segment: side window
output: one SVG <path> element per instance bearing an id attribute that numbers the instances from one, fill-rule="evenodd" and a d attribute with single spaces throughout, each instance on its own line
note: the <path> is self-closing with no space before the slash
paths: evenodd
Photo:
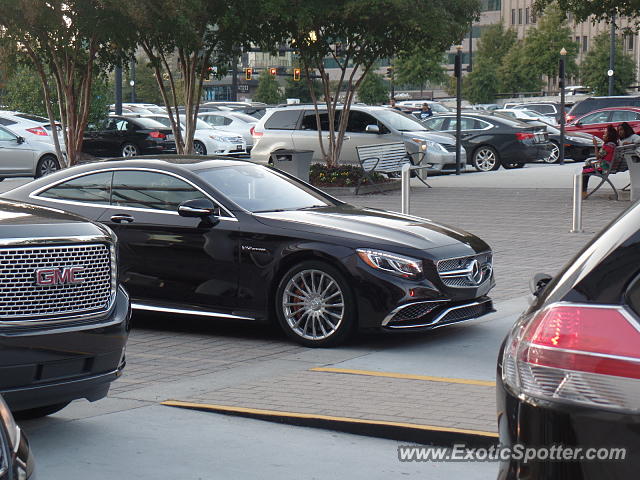
<path id="1" fill-rule="evenodd" d="M 12 141 L 16 140 L 16 136 L 15 136 L 9 132 L 3 129 L 0 129 L 0 142 L 5 142 Z"/>
<path id="2" fill-rule="evenodd" d="M 610 111 L 606 111 L 602 112 L 598 112 L 585 116 L 579 123 L 586 124 L 592 124 L 605 123 L 609 121 Z"/>
<path id="3" fill-rule="evenodd" d="M 119 131 L 126 131 L 128 127 L 128 122 L 125 120 L 118 120 L 116 124 L 116 129 Z"/>
<path id="4" fill-rule="evenodd" d="M 446 119 L 447 118 L 441 117 L 433 117 L 426 120 L 422 121 L 428 129 L 429 128 L 438 131 L 443 130 L 444 123 Z"/>
<path id="5" fill-rule="evenodd" d="M 467 117 L 461 117 L 461 130 L 465 131 L 466 130 L 472 130 L 479 127 L 474 126 L 476 125 L 475 120 Z M 457 122 L 455 118 L 449 118 L 449 125 L 448 130 L 452 130 L 456 128 Z"/>
<path id="6" fill-rule="evenodd" d="M 171 175 L 153 172 L 139 171 L 114 171 L 111 205 L 141 208 L 176 212 L 179 204 L 187 200 L 207 198 L 201 192 L 186 182 Z"/>
<path id="7" fill-rule="evenodd" d="M 292 109 L 286 109 L 284 110 L 274 112 L 265 122 L 265 129 L 269 130 L 273 129 L 288 130 L 294 130 L 296 127 L 302 110 Z"/>
<path id="8" fill-rule="evenodd" d="M 491 127 L 492 126 L 490 123 L 482 121 L 482 120 L 475 119 L 474 122 L 474 129 L 487 129 Z"/>
<path id="9" fill-rule="evenodd" d="M 613 111 L 611 117 L 611 121 L 614 122 L 637 121 L 640 116 L 638 113 L 628 110 L 620 110 L 618 111 Z"/>
<path id="10" fill-rule="evenodd" d="M 233 121 L 232 119 L 225 117 L 224 118 L 224 125 L 227 126 L 225 125 L 230 125 Z"/>
<path id="11" fill-rule="evenodd" d="M 378 125 L 377 120 L 372 116 L 364 112 L 358 111 L 350 111 L 346 131 L 356 133 L 365 133 L 367 125 Z"/>
<path id="12" fill-rule="evenodd" d="M 12 120 L 4 118 L 0 118 L 0 125 L 7 126 L 15 124 L 16 122 Z"/>
<path id="13" fill-rule="evenodd" d="M 225 117 L 218 115 L 210 115 L 207 120 L 211 125 L 218 126 L 223 126 L 224 124 Z"/>
<path id="14" fill-rule="evenodd" d="M 317 123 L 316 116 L 314 111 L 308 111 L 304 113 L 300 128 L 302 130 L 310 130 L 317 131 Z M 329 131 L 329 126 L 328 115 L 325 111 L 325 113 L 320 113 L 320 119 L 321 127 L 322 131 Z"/>
<path id="15" fill-rule="evenodd" d="M 74 201 L 99 205 L 109 205 L 110 201 L 110 194 L 113 172 L 110 171 L 91 174 L 69 180 L 54 186 L 40 193 L 39 197 L 62 200 Z"/>

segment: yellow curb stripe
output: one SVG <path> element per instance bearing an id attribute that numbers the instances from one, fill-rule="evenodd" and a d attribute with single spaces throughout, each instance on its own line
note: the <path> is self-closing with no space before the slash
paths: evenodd
<path id="1" fill-rule="evenodd" d="M 203 409 L 214 411 L 220 411 L 234 413 L 242 413 L 267 416 L 272 416 L 298 418 L 345 422 L 360 424 L 369 424 L 408 428 L 429 431 L 433 431 L 466 434 L 498 438 L 498 434 L 494 432 L 480 431 L 476 430 L 415 424 L 376 420 L 359 419 L 347 417 L 340 417 L 323 415 L 260 409 L 222 405 L 196 403 L 172 400 L 168 400 L 160 403 L 166 406 Z"/>
<path id="2" fill-rule="evenodd" d="M 496 387 L 496 383 L 493 381 L 487 381 L 467 379 L 440 377 L 417 375 L 397 373 L 347 369 L 324 367 L 310 368 L 311 371 L 335 373 L 369 376 L 383 377 L 403 379 L 407 379 L 438 382 L 461 384 Z"/>

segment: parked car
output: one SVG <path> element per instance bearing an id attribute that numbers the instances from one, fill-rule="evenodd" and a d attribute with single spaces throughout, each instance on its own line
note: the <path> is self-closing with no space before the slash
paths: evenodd
<path id="1" fill-rule="evenodd" d="M 450 110 L 443 106 L 438 102 L 430 100 L 411 100 L 409 101 L 402 101 L 397 103 L 397 105 L 404 108 L 405 107 L 409 108 L 413 110 L 420 110 L 425 102 L 430 106 L 434 114 L 441 113 L 450 113 Z"/>
<path id="2" fill-rule="evenodd" d="M 505 168 L 522 168 L 524 164 L 538 161 L 549 156 L 553 146 L 549 142 L 547 132 L 540 126 L 531 126 L 517 120 L 491 113 L 485 113 L 465 112 L 461 117 L 462 144 L 469 153 L 471 164 L 479 171 L 490 171 L 499 169 L 501 165 Z M 423 121 L 424 125 L 433 130 L 451 133 L 455 133 L 456 127 L 456 114 L 446 114 L 431 118 Z"/>
<path id="3" fill-rule="evenodd" d="M 565 128 L 567 132 L 578 132 L 585 133 L 602 138 L 606 129 L 610 125 L 617 126 L 623 122 L 627 122 L 636 132 L 640 131 L 640 107 L 612 107 L 597 110 L 578 118 L 567 124 Z"/>
<path id="4" fill-rule="evenodd" d="M 242 136 L 246 144 L 246 148 L 248 152 L 253 148 L 253 137 L 251 133 L 251 128 L 257 124 L 258 119 L 247 114 L 235 111 L 221 111 L 219 112 L 205 112 L 199 114 L 199 118 L 213 127 L 236 133 Z"/>
<path id="5" fill-rule="evenodd" d="M 602 145 L 603 141 L 599 138 L 589 134 L 578 132 L 565 132 L 565 160 L 570 159 L 574 161 L 582 161 L 595 156 L 594 138 L 597 145 Z M 548 134 L 550 143 L 552 144 L 552 149 L 547 157 L 543 158 L 544 162 L 549 163 L 558 163 L 560 160 L 560 131 L 557 126 L 538 121 L 526 121 L 529 125 L 538 126 L 545 128 Z"/>
<path id="6" fill-rule="evenodd" d="M 491 247 L 472 234 L 427 220 L 376 209 L 363 209 L 342 202 L 309 185 L 271 167 L 240 160 L 171 156 L 75 166 L 5 193 L 4 197 L 68 210 L 109 226 L 119 237 L 122 277 L 136 309 L 248 321 L 269 321 L 272 313 L 288 336 L 306 346 L 328 346 L 342 343 L 356 328 L 391 330 L 429 329 L 476 318 L 494 310 L 488 294 L 494 285 Z"/>
<path id="7" fill-rule="evenodd" d="M 54 144 L 54 141 L 51 134 L 52 130 L 51 124 L 47 118 L 36 115 L 26 113 L 11 111 L 0 111 L 0 125 L 8 128 L 23 138 L 30 140 Z M 58 133 L 59 143 L 62 151 L 65 151 L 65 142 L 61 124 L 56 124 L 56 129 Z"/>
<path id="8" fill-rule="evenodd" d="M 72 400 L 83 398 L 94 401 L 106 396 L 111 382 L 120 376 L 125 364 L 124 352 L 129 328 L 130 306 L 128 294 L 119 286 L 116 239 L 112 232 L 103 226 L 60 211 L 27 204 L 0 201 L 0 328 L 0 392 L 11 409 L 23 418 L 47 415 L 63 408 Z M 108 195 L 108 191 L 94 191 L 82 199 L 88 203 L 97 202 L 100 196 Z"/>
<path id="9" fill-rule="evenodd" d="M 31 136 L 28 140 L 23 137 L 17 135 L 5 127 L 0 127 L 0 182 L 5 178 L 22 177 L 33 177 L 38 178 L 60 169 L 60 165 L 53 145 L 49 143 L 33 140 Z"/>
<path id="10" fill-rule="evenodd" d="M 512 108 L 510 109 L 504 108 L 494 110 L 493 113 L 503 115 L 523 121 L 534 120 L 541 121 L 546 123 L 551 124 L 555 123 L 555 118 L 540 114 L 539 112 L 532 110 L 520 108 Z"/>
<path id="11" fill-rule="evenodd" d="M 194 152 L 199 155 L 215 154 L 216 155 L 242 155 L 247 153 L 247 146 L 243 137 L 235 132 L 225 129 L 214 128 L 206 122 L 200 119 L 196 120 L 196 129 L 194 135 Z M 148 118 L 158 122 L 171 129 L 170 118 L 166 115 L 153 114 L 151 115 L 144 115 L 143 118 Z M 182 131 L 184 134 L 184 117 L 181 117 Z"/>
<path id="12" fill-rule="evenodd" d="M 417 158 L 417 152 L 426 150 L 427 160 L 424 165 L 429 167 L 432 172 L 451 172 L 456 170 L 455 149 L 455 140 L 452 135 L 428 131 L 415 117 L 384 107 L 372 107 L 361 105 L 352 105 L 350 113 L 345 138 L 340 157 L 340 163 L 359 165 L 356 146 L 383 143 L 404 142 L 408 153 Z M 290 105 L 292 106 L 270 109 L 253 129 L 254 147 L 251 152 L 251 160 L 261 163 L 269 163 L 272 153 L 285 149 L 314 150 L 313 160 L 319 162 L 323 161 L 314 107 L 310 105 Z M 322 138 L 328 137 L 328 114 L 321 108 L 320 118 L 323 129 Z M 463 168 L 466 162 L 466 153 L 463 149 L 461 161 Z M 427 149 L 422 149 L 423 144 Z"/>
<path id="13" fill-rule="evenodd" d="M 594 111 L 606 108 L 619 107 L 640 107 L 640 95 L 634 95 L 632 96 L 612 96 L 590 97 L 578 102 L 576 102 L 567 115 L 566 120 L 568 122 L 572 122 L 576 119 Z"/>
<path id="14" fill-rule="evenodd" d="M 501 464 L 498 478 L 506 480 L 525 479 L 626 479 L 635 477 L 640 466 L 640 396 L 638 387 L 640 379 L 640 207 L 637 203 L 622 214 L 583 248 L 553 279 L 547 275 L 537 275 L 532 282 L 534 301 L 516 322 L 504 342 L 498 356 L 497 383 L 497 402 L 499 443 L 507 448 L 519 443 L 523 448 L 558 445 L 581 448 L 584 454 L 588 448 L 622 447 L 628 449 L 623 461 L 605 461 L 578 459 L 573 461 L 511 460 Z"/>
<path id="15" fill-rule="evenodd" d="M 35 462 L 26 435 L 16 423 L 10 410 L 0 395 L 0 480 L 26 480 L 33 479 L 34 468 Z"/>
<path id="16" fill-rule="evenodd" d="M 106 156 L 115 155 L 125 157 L 136 156 L 142 154 L 151 154 L 175 152 L 175 145 L 172 130 L 167 128 L 162 124 L 150 119 L 126 116 L 111 116 L 98 125 L 89 125 L 85 131 L 83 146 L 83 152 L 98 156 Z"/>

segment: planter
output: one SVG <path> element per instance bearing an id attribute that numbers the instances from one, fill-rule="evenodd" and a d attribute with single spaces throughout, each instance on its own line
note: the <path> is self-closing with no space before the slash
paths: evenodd
<path id="1" fill-rule="evenodd" d="M 358 191 L 358 194 L 370 194 L 391 191 L 396 191 L 401 189 L 401 180 L 395 180 L 387 182 L 371 185 L 361 185 Z M 334 196 L 352 196 L 356 195 L 356 186 L 352 187 L 316 187 L 328 194 Z"/>

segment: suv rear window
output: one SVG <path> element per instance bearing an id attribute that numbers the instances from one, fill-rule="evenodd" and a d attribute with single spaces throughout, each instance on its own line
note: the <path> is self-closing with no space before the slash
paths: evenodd
<path id="1" fill-rule="evenodd" d="M 579 117 L 595 110 L 608 107 L 631 106 L 640 107 L 640 96 L 630 96 L 628 97 L 600 97 L 588 98 L 580 102 L 576 103 L 569 113 L 571 115 Z"/>
<path id="2" fill-rule="evenodd" d="M 274 112 L 266 121 L 264 128 L 269 130 L 273 129 L 290 130 L 294 130 L 298 123 L 299 118 L 302 112 L 301 110 L 282 110 Z"/>

